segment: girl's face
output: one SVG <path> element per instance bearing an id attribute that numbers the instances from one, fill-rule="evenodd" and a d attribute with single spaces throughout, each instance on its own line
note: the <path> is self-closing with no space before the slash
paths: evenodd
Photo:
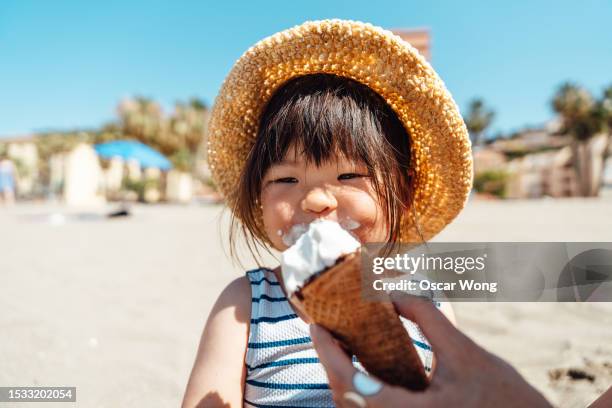
<path id="1" fill-rule="evenodd" d="M 306 163 L 302 157 L 295 155 L 295 149 L 290 149 L 282 162 L 271 166 L 266 173 L 262 181 L 261 199 L 264 227 L 269 240 L 277 250 L 282 251 L 288 248 L 292 243 L 288 234 L 293 226 L 299 224 L 308 224 L 319 217 L 335 221 L 348 230 L 363 244 L 367 242 L 386 242 L 388 232 L 383 213 L 373 187 L 366 167 L 346 158 L 338 157 L 322 164 L 319 168 L 313 163 Z"/>

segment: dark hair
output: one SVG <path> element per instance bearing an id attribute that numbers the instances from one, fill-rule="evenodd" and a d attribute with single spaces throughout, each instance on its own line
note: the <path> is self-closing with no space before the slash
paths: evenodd
<path id="1" fill-rule="evenodd" d="M 407 131 L 395 113 L 381 96 L 368 87 L 354 80 L 330 74 L 312 74 L 291 79 L 275 92 L 261 116 L 257 137 L 246 161 L 232 201 L 234 205 L 230 239 L 231 256 L 236 260 L 236 233 L 240 229 L 253 256 L 257 262 L 257 245 L 269 242 L 263 227 L 258 221 L 261 215 L 260 204 L 261 181 L 271 166 L 283 160 L 289 148 L 296 148 L 296 154 L 303 155 L 307 163 L 313 163 L 318 166 L 340 155 L 365 165 L 371 175 L 373 188 L 377 195 L 389 228 L 387 244 L 395 244 L 399 237 L 401 218 L 411 204 L 413 178 L 410 173 L 411 163 L 410 139 Z"/>

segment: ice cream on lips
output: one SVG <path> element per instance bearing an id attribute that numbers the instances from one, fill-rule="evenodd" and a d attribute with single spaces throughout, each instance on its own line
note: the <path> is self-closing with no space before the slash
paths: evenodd
<path id="1" fill-rule="evenodd" d="M 286 236 L 288 240 L 294 241 L 293 245 L 282 253 L 281 262 L 281 268 L 286 290 L 289 297 L 298 289 L 302 287 L 305 281 L 312 276 L 335 264 L 339 257 L 355 252 L 361 246 L 360 242 L 336 222 L 330 220 L 318 219 L 307 225 L 301 224 L 294 226 Z M 283 241 L 287 244 L 284 236 Z"/>

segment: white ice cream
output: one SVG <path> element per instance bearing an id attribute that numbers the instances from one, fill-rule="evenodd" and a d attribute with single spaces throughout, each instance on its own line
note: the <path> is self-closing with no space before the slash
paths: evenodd
<path id="1" fill-rule="evenodd" d="M 306 232 L 308 228 L 308 224 L 297 224 L 292 226 L 292 227 L 288 233 L 282 235 L 282 239 L 283 243 L 289 247 L 295 244 L 299 237 Z"/>
<path id="2" fill-rule="evenodd" d="M 335 221 L 318 219 L 312 222 L 308 226 L 300 225 L 293 229 L 289 235 L 301 234 L 292 246 L 283 252 L 281 260 L 281 266 L 284 283 L 289 296 L 299 288 L 311 276 L 335 264 L 338 258 L 356 251 L 361 246 L 360 242 L 344 229 Z"/>

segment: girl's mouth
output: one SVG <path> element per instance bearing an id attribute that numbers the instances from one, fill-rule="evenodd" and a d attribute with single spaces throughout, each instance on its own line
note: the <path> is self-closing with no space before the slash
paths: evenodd
<path id="1" fill-rule="evenodd" d="M 293 245 L 302 234 L 306 232 L 308 228 L 308 224 L 303 223 L 299 224 L 294 224 L 286 234 L 282 234 L 282 230 L 279 230 L 278 232 L 282 239 L 283 243 L 289 247 Z"/>
<path id="2" fill-rule="evenodd" d="M 281 236 L 282 242 L 288 247 L 292 247 L 302 234 L 304 234 L 308 229 L 309 224 L 303 223 L 298 224 L 294 224 L 286 234 L 280 228 L 277 232 L 277 235 Z M 347 216 L 346 219 L 339 221 L 339 225 L 360 241 L 359 237 L 352 231 L 360 227 L 360 223 L 354 220 Z"/>

